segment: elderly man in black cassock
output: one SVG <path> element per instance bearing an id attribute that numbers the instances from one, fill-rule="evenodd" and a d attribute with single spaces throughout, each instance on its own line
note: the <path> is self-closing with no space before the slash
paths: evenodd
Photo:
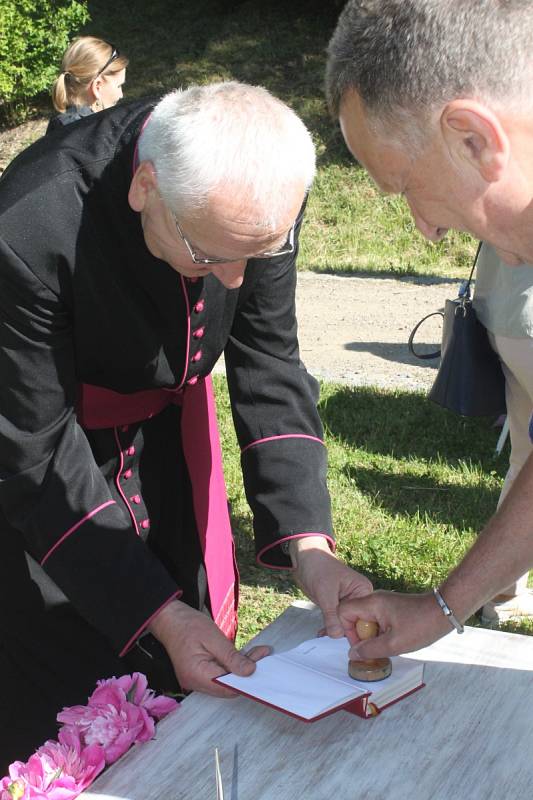
<path id="1" fill-rule="evenodd" d="M 309 134 L 295 113 L 263 89 L 230 82 L 171 93 L 156 104 L 139 100 L 84 119 L 33 144 L 10 165 L 0 183 L 0 485 L 2 592 L 0 619 L 0 753 L 4 770 L 11 759 L 23 759 L 57 731 L 55 715 L 63 706 L 85 702 L 97 679 L 140 670 L 157 690 L 198 690 L 221 696 L 231 694 L 211 680 L 226 671 L 250 674 L 264 647 L 244 655 L 235 649 L 237 579 L 209 374 L 224 351 L 233 417 L 240 446 L 245 489 L 253 512 L 257 562 L 271 568 L 294 567 L 297 580 L 322 609 L 329 634 L 342 635 L 336 609 L 340 600 L 370 592 L 370 582 L 334 557 L 322 429 L 316 407 L 318 390 L 299 359 L 295 313 L 296 258 L 305 197 L 314 175 L 314 151 Z"/>

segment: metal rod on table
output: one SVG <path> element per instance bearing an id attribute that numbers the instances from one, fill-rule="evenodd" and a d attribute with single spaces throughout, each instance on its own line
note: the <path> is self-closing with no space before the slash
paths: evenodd
<path id="1" fill-rule="evenodd" d="M 216 793 L 217 800 L 224 800 L 224 796 L 223 789 L 221 773 L 220 769 L 219 756 L 218 748 L 215 748 L 215 769 L 216 785 L 217 795 Z"/>

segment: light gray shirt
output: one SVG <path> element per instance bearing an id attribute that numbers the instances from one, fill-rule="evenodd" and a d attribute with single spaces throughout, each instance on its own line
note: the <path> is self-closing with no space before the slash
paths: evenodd
<path id="1" fill-rule="evenodd" d="M 473 302 L 478 317 L 488 330 L 494 334 L 511 338 L 526 338 L 533 337 L 533 266 L 528 264 L 513 267 L 503 263 L 491 246 L 483 242 L 479 256 L 475 276 L 475 290 Z"/>

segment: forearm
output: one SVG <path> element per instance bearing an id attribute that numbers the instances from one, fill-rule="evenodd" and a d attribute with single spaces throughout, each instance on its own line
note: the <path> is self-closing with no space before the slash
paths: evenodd
<path id="1" fill-rule="evenodd" d="M 442 594 L 459 619 L 466 619 L 479 608 L 533 566 L 533 456 L 530 456 L 514 483 L 502 505 L 483 530 L 472 547 L 442 585 Z"/>
<path id="2" fill-rule="evenodd" d="M 332 546 L 331 539 L 325 535 L 319 536 L 314 536 L 304 536 L 294 537 L 290 540 L 288 549 L 293 568 L 298 569 L 298 565 L 303 555 L 313 550 L 323 551 L 329 555 L 332 551 Z"/>

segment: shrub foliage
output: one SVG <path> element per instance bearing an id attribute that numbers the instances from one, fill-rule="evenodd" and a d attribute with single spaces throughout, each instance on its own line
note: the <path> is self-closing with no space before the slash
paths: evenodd
<path id="1" fill-rule="evenodd" d="M 87 0 L 0 0 L 0 115 L 7 121 L 14 122 L 22 116 L 29 100 L 50 87 L 57 74 L 60 60 L 71 38 L 90 17 L 87 7 Z"/>

